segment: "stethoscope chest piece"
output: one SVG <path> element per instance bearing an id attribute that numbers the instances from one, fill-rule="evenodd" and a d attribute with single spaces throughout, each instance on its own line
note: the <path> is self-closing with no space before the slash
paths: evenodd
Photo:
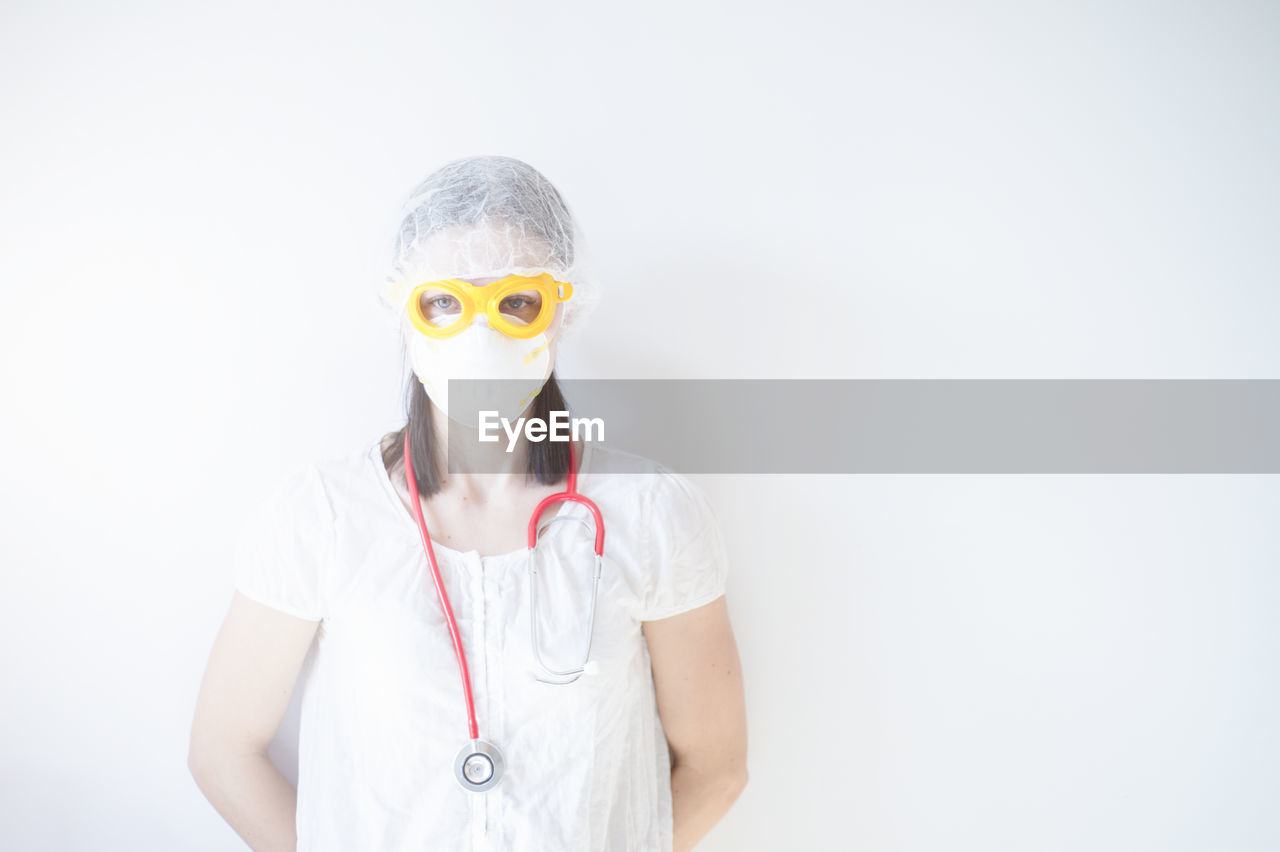
<path id="1" fill-rule="evenodd" d="M 500 750 L 493 744 L 477 739 L 468 742 L 457 754 L 454 766 L 456 779 L 463 788 L 472 792 L 485 792 L 498 784 L 503 776 L 504 768 L 504 761 Z"/>

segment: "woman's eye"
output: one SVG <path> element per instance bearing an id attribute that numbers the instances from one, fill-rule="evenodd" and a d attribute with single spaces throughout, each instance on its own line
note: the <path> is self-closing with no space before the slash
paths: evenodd
<path id="1" fill-rule="evenodd" d="M 447 310 L 454 306 L 455 302 L 452 297 L 443 296 L 433 299 L 429 304 L 430 306 L 438 310 Z"/>
<path id="2" fill-rule="evenodd" d="M 499 308 L 500 312 L 521 316 L 536 315 L 541 307 L 541 297 L 535 293 L 517 293 L 505 297 L 502 301 Z"/>

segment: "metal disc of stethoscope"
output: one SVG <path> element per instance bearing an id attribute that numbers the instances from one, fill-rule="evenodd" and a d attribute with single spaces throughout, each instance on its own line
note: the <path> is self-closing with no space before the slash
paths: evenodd
<path id="1" fill-rule="evenodd" d="M 500 750 L 491 743 L 476 739 L 468 742 L 459 752 L 455 759 L 455 777 L 464 789 L 474 792 L 485 792 L 498 784 L 504 773 L 504 761 Z"/>

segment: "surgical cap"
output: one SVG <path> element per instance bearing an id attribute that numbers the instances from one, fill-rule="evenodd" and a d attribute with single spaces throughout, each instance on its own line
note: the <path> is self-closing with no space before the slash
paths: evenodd
<path id="1" fill-rule="evenodd" d="M 582 233 L 559 192 L 541 173 L 521 160 L 504 156 L 472 156 L 449 162 L 432 173 L 413 190 L 403 205 L 390 269 L 379 297 L 392 314 L 393 324 L 401 325 L 409 292 L 421 282 L 449 278 L 467 279 L 547 272 L 573 285 L 573 296 L 564 303 L 560 329 L 563 333 L 579 325 L 597 300 L 597 290 L 588 266 Z"/>

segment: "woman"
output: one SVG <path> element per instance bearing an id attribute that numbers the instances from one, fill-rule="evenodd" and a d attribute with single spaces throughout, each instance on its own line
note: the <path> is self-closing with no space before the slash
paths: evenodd
<path id="1" fill-rule="evenodd" d="M 576 226 L 559 194 L 539 172 L 511 157 L 474 157 L 448 163 L 417 188 L 407 204 L 385 300 L 401 333 L 412 369 L 406 426 L 351 454 L 306 466 L 265 501 L 236 546 L 236 592 L 206 669 L 193 724 L 189 761 L 195 779 L 215 807 L 256 852 L 443 850 L 688 850 L 727 812 L 747 781 L 745 714 L 737 651 L 724 600 L 725 558 L 713 511 L 686 479 L 635 456 L 583 442 L 477 442 L 476 406 L 542 419 L 566 407 L 552 371 L 561 330 L 581 322 L 591 291 Z M 303 684 L 297 790 L 276 770 L 266 755 L 297 682 Z M 576 474 L 576 491 L 597 505 L 606 531 L 598 585 L 594 580 L 594 517 L 587 505 L 566 500 L 540 512 L 536 575 L 530 572 L 525 530 L 540 500 L 566 490 Z M 481 400 L 448 397 L 447 379 L 505 379 L 482 387 Z M 461 762 L 480 740 L 492 744 L 499 757 Z M 588 637 L 591 662 L 580 666 Z M 532 634 L 536 590 L 537 648 Z"/>

